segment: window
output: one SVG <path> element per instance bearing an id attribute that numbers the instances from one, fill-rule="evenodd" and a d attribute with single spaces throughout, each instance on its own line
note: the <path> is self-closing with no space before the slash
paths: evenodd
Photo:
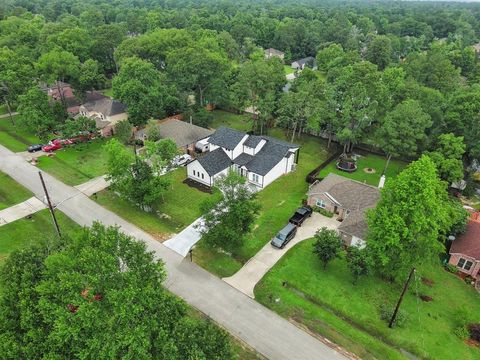
<path id="1" fill-rule="evenodd" d="M 252 174 L 252 180 L 257 183 L 259 183 L 259 175 L 255 174 Z"/>
<path id="2" fill-rule="evenodd" d="M 324 200 L 322 199 L 317 199 L 316 202 L 316 206 L 320 207 L 321 208 L 325 208 L 326 205 Z"/>
<path id="3" fill-rule="evenodd" d="M 460 258 L 457 264 L 457 268 L 458 267 L 467 271 L 469 271 L 471 268 L 473 264 L 472 262 L 467 260 L 463 258 Z"/>
<path id="4" fill-rule="evenodd" d="M 204 179 L 204 173 L 202 173 L 201 176 L 202 179 Z"/>
<path id="5" fill-rule="evenodd" d="M 196 172 L 197 171 L 193 170 L 193 176 L 196 176 Z"/>

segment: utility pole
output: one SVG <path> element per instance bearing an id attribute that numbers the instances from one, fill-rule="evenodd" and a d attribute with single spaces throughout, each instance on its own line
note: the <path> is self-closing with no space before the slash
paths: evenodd
<path id="1" fill-rule="evenodd" d="M 47 189 L 41 171 L 39 171 L 39 175 L 45 194 L 47 201 L 48 206 L 53 219 L 54 224 L 56 229 L 56 231 L 59 237 L 61 237 L 61 233 L 59 227 L 54 211 Z"/>
<path id="2" fill-rule="evenodd" d="M 415 267 L 413 267 L 409 274 L 408 278 L 404 285 L 402 292 L 398 301 L 395 309 L 391 319 L 390 320 L 389 324 L 389 328 L 392 328 L 398 312 L 400 306 L 403 299 L 404 295 L 406 292 L 410 281 L 415 271 Z"/>

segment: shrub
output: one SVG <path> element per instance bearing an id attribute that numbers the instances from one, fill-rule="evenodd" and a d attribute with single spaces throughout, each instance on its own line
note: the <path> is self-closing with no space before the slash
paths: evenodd
<path id="1" fill-rule="evenodd" d="M 447 263 L 445 266 L 445 269 L 450 272 L 454 274 L 458 273 L 458 271 L 459 271 L 457 267 L 451 264 Z"/>
<path id="2" fill-rule="evenodd" d="M 475 281 L 473 277 L 469 275 L 465 277 L 464 280 L 465 283 L 470 285 L 471 283 Z"/>
<path id="3" fill-rule="evenodd" d="M 380 308 L 380 318 L 388 323 L 389 323 L 394 311 L 394 307 L 384 304 L 382 304 Z M 408 319 L 406 313 L 401 309 L 399 309 L 395 320 L 393 324 L 394 327 L 398 326 L 402 326 Z"/>
<path id="4" fill-rule="evenodd" d="M 463 326 L 458 327 L 454 330 L 454 334 L 459 338 L 462 340 L 467 340 L 470 336 L 470 332 L 467 326 L 463 325 Z"/>
<path id="5" fill-rule="evenodd" d="M 321 214 L 327 217 L 332 218 L 334 215 L 334 213 L 322 208 L 318 207 L 319 206 L 314 206 L 312 209 L 312 210 Z"/>

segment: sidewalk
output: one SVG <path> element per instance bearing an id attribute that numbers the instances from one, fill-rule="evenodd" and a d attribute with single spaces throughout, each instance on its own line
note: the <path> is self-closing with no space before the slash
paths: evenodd
<path id="1" fill-rule="evenodd" d="M 313 237 L 315 233 L 319 228 L 324 227 L 331 229 L 336 229 L 341 223 L 332 218 L 328 218 L 317 213 L 313 213 L 311 218 L 307 219 L 298 230 L 296 236 L 286 245 L 284 249 L 278 249 L 273 247 L 269 242 L 234 275 L 223 280 L 235 288 L 251 298 L 254 298 L 254 287 L 263 277 L 285 254 L 292 247 L 302 241 Z"/>
<path id="2" fill-rule="evenodd" d="M 36 212 L 45 209 L 46 205 L 41 201 L 35 197 L 33 197 L 23 202 L 0 211 L 0 226 L 5 225 L 19 219 L 23 218 Z"/>
<path id="3" fill-rule="evenodd" d="M 105 189 L 106 188 L 110 185 L 110 182 L 106 180 L 106 175 L 104 175 L 90 180 L 85 183 L 75 186 L 74 187 L 78 190 L 84 194 L 89 197 L 93 195 L 93 194 Z"/>

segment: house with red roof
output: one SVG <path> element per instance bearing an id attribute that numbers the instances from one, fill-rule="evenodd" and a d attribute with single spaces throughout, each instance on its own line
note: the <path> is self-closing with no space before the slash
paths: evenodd
<path id="1" fill-rule="evenodd" d="M 450 255 L 449 264 L 456 266 L 464 274 L 469 275 L 476 279 L 480 279 L 480 212 L 476 212 L 472 214 L 467 226 L 466 232 L 453 241 L 450 250 Z"/>

